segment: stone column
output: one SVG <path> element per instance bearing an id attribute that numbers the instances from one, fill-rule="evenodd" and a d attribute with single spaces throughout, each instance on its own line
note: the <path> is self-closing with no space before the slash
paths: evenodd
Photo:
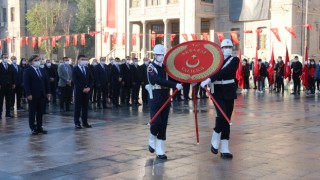
<path id="1" fill-rule="evenodd" d="M 166 50 L 166 53 L 168 48 L 169 48 L 168 45 L 168 37 L 167 39 L 168 35 L 168 24 L 169 20 L 165 19 L 163 19 L 164 25 L 164 35 L 165 33 L 164 40 L 164 46 Z"/>
<path id="2" fill-rule="evenodd" d="M 146 55 L 146 21 L 142 21 L 142 30 L 143 28 L 142 37 L 142 47 L 141 54 L 141 58 L 144 58 Z"/>

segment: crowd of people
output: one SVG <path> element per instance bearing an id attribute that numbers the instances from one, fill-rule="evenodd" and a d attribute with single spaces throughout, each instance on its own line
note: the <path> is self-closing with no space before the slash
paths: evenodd
<path id="1" fill-rule="evenodd" d="M 242 93 L 246 93 L 250 87 L 250 79 L 252 79 L 253 89 L 256 89 L 256 93 L 264 93 L 266 89 L 266 80 L 268 83 L 268 89 L 277 93 L 284 93 L 285 68 L 286 68 L 281 56 L 279 56 L 276 63 L 275 63 L 274 67 L 268 62 L 262 59 L 258 59 L 258 74 L 254 74 L 254 58 L 249 64 L 248 59 L 242 59 L 242 75 L 244 82 Z M 291 74 L 289 78 L 293 80 L 293 88 L 292 95 L 300 95 L 302 85 L 304 86 L 307 94 L 310 95 L 317 93 L 320 93 L 320 59 L 317 65 L 314 59 L 309 59 L 303 63 L 304 65 L 299 61 L 298 56 L 295 56 L 288 66 L 291 70 Z M 306 76 L 305 82 L 303 82 L 304 76 Z M 272 74 L 274 75 L 272 78 Z"/>

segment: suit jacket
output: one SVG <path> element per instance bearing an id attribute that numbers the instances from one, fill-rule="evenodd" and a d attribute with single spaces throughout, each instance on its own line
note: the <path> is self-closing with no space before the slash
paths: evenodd
<path id="1" fill-rule="evenodd" d="M 72 72 L 72 66 L 64 64 L 62 64 L 58 66 L 58 73 L 59 79 L 58 86 L 61 87 L 65 87 L 66 85 L 68 80 L 72 80 L 73 78 L 72 76 L 73 72 L 72 74 L 73 70 Z"/>
<path id="2" fill-rule="evenodd" d="M 132 67 L 129 65 L 125 63 L 125 65 L 124 63 L 121 67 L 123 78 L 122 81 L 125 83 L 124 86 L 131 86 L 132 84 L 133 77 L 132 76 Z"/>
<path id="3" fill-rule="evenodd" d="M 141 83 L 146 84 L 148 84 L 147 73 L 147 67 L 144 63 L 143 65 L 140 65 L 138 69 L 138 75 L 141 82 Z"/>
<path id="4" fill-rule="evenodd" d="M 56 69 L 51 66 L 50 68 L 48 67 L 43 68 L 46 70 L 49 80 L 50 84 L 50 86 L 54 86 L 56 85 L 57 75 Z M 54 82 L 53 80 L 51 83 L 50 78 L 54 78 Z"/>
<path id="5" fill-rule="evenodd" d="M 0 64 L 0 85 L 2 86 L 9 85 L 7 84 L 11 85 L 15 84 L 15 78 L 12 65 L 11 65 L 7 63 L 7 68 L 6 70 L 2 61 Z"/>
<path id="6" fill-rule="evenodd" d="M 109 81 L 110 72 L 108 67 L 107 65 L 103 65 L 99 64 L 94 67 L 94 73 L 96 85 L 99 87 L 100 86 L 107 85 Z"/>
<path id="7" fill-rule="evenodd" d="M 131 65 L 131 70 L 132 78 L 132 82 L 134 82 L 138 84 L 140 84 L 141 80 L 140 81 L 139 70 L 139 66 L 137 65 L 136 67 L 133 63 L 133 65 Z"/>
<path id="8" fill-rule="evenodd" d="M 236 78 L 236 73 L 240 61 L 238 57 L 233 57 L 229 64 L 219 70 L 217 73 L 210 77 L 211 81 L 211 82 L 225 80 L 231 80 Z M 230 100 L 238 98 L 236 93 L 237 87 L 235 83 L 232 83 L 228 84 L 223 84 L 225 85 L 215 84 L 214 87 L 214 92 L 213 97 L 223 99 Z M 224 60 L 224 64 L 228 62 L 227 61 L 232 57 L 230 56 Z"/>
<path id="9" fill-rule="evenodd" d="M 122 73 L 120 65 L 119 64 L 118 69 L 116 65 L 112 65 L 111 68 L 110 77 L 111 75 L 111 83 L 114 85 L 118 85 L 120 84 L 119 80 L 120 76 L 122 79 Z"/>
<path id="10" fill-rule="evenodd" d="M 12 64 L 12 67 L 14 75 L 14 84 L 19 85 L 23 84 L 22 83 L 22 75 L 21 71 L 22 73 L 22 68 L 18 65 L 17 64 L 15 68 L 15 65 Z"/>
<path id="11" fill-rule="evenodd" d="M 92 89 L 93 85 L 93 77 L 91 72 L 88 67 L 85 67 L 85 74 L 83 73 L 79 67 L 80 66 L 76 66 L 73 68 L 73 72 L 72 74 L 74 86 L 75 94 L 82 94 L 84 88 L 88 88 Z"/>
<path id="12" fill-rule="evenodd" d="M 36 71 L 31 65 L 29 68 L 25 69 L 23 77 L 23 82 L 26 95 L 27 96 L 32 95 L 33 98 L 41 98 L 41 97 L 45 98 L 47 93 L 48 94 L 50 93 L 49 80 L 47 74 L 44 69 L 39 68 L 41 73 L 42 78 L 41 76 L 40 78 Z"/>

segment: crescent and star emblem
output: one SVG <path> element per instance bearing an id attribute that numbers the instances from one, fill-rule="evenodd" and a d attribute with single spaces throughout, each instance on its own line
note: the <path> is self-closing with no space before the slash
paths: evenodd
<path id="1" fill-rule="evenodd" d="M 190 68 L 194 68 L 198 66 L 199 66 L 200 62 L 199 58 L 197 62 L 197 63 L 192 65 L 190 64 L 189 64 L 188 60 L 189 62 L 189 58 L 186 62 L 186 66 Z M 192 58 L 194 59 L 198 56 L 195 55 L 193 55 Z"/>

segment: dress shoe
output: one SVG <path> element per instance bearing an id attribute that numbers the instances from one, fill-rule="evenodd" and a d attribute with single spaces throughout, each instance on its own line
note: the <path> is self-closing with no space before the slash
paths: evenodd
<path id="1" fill-rule="evenodd" d="M 89 124 L 84 124 L 83 127 L 86 128 L 91 128 L 93 127 Z"/>
<path id="2" fill-rule="evenodd" d="M 135 105 L 140 106 L 142 104 L 138 102 L 136 103 L 135 104 Z"/>
<path id="3" fill-rule="evenodd" d="M 42 128 L 38 130 L 37 131 L 37 132 L 43 134 L 47 134 L 48 132 Z"/>
<path id="4" fill-rule="evenodd" d="M 38 130 L 37 132 L 34 128 L 32 131 L 31 129 L 31 134 L 34 135 L 38 135 Z"/>
<path id="5" fill-rule="evenodd" d="M 234 156 L 230 153 L 221 153 L 221 157 L 227 159 L 232 159 L 233 157 Z"/>
<path id="6" fill-rule="evenodd" d="M 213 154 L 217 154 L 218 153 L 218 149 L 215 149 L 212 145 L 211 147 L 211 151 Z"/>
<path id="7" fill-rule="evenodd" d="M 75 125 L 75 129 L 82 129 L 82 126 L 80 125 Z"/>
<path id="8" fill-rule="evenodd" d="M 110 107 L 104 106 L 103 109 L 110 109 Z"/>
<path id="9" fill-rule="evenodd" d="M 157 159 L 165 159 L 163 160 L 167 159 L 167 157 L 164 153 L 163 155 L 157 155 Z"/>
<path id="10" fill-rule="evenodd" d="M 153 149 L 149 144 L 148 149 L 150 153 L 154 153 L 155 151 L 154 147 Z"/>

